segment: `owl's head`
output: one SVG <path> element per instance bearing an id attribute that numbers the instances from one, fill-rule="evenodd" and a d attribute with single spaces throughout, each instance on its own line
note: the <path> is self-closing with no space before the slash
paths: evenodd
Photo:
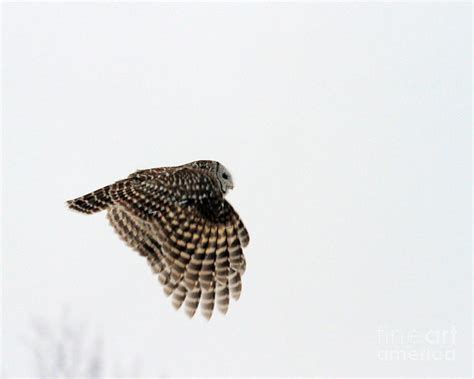
<path id="1" fill-rule="evenodd" d="M 195 167 L 207 170 L 216 178 L 223 193 L 226 194 L 228 190 L 233 189 L 233 182 L 232 177 L 229 171 L 225 166 L 220 163 L 216 161 L 204 160 L 200 160 L 190 163 Z"/>

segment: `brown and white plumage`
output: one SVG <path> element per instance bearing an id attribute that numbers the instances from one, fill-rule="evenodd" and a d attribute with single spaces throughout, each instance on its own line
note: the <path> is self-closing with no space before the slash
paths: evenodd
<path id="1" fill-rule="evenodd" d="M 242 221 L 231 205 L 224 199 L 224 195 L 233 187 L 232 177 L 226 168 L 216 161 L 196 161 L 180 166 L 140 170 L 130 175 L 125 179 L 73 200 L 67 202 L 69 208 L 85 213 L 91 214 L 106 210 L 109 221 L 121 238 L 132 248 L 147 259 L 154 272 L 157 273 L 167 295 L 172 297 L 172 303 L 177 308 L 184 306 L 186 314 L 192 318 L 199 306 L 205 318 L 210 318 L 216 306 L 225 315 L 229 305 L 229 298 L 238 299 L 241 291 L 241 277 L 245 270 L 245 260 L 242 249 L 249 243 L 249 235 Z"/>

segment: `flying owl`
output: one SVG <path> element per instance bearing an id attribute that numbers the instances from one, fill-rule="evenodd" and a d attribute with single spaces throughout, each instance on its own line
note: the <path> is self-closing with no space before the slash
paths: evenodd
<path id="1" fill-rule="evenodd" d="M 153 271 L 157 274 L 167 296 L 172 296 L 172 303 L 178 310 L 184 303 L 186 315 L 193 317 L 200 304 L 202 314 L 208 319 L 212 317 L 215 302 L 219 310 L 225 314 L 228 309 L 230 297 L 238 301 L 241 291 L 241 278 L 245 271 L 246 263 L 242 249 L 249 244 L 249 234 L 238 214 L 224 197 L 228 190 L 233 188 L 232 176 L 226 168 L 217 161 L 200 160 L 179 166 L 140 170 L 119 181 L 76 199 L 67 201 L 68 208 L 90 215 L 106 209 L 109 221 L 120 237 L 131 247 L 147 259 Z"/>

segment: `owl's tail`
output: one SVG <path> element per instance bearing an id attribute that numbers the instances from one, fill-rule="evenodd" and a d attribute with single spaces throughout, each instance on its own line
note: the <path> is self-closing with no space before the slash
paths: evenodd
<path id="1" fill-rule="evenodd" d="M 106 209 L 114 203 L 110 195 L 111 186 L 107 186 L 93 192 L 72 200 L 67 201 L 67 206 L 71 209 L 78 211 L 82 213 L 91 214 L 99 212 Z"/>

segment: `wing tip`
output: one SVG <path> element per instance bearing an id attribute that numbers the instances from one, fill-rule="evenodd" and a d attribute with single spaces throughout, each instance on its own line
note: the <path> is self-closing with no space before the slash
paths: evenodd
<path id="1" fill-rule="evenodd" d="M 81 207 L 77 200 L 79 199 L 74 199 L 76 200 L 67 200 L 64 204 L 66 208 L 75 212 L 82 214 L 89 214 L 94 213 L 89 210 L 85 208 Z"/>

